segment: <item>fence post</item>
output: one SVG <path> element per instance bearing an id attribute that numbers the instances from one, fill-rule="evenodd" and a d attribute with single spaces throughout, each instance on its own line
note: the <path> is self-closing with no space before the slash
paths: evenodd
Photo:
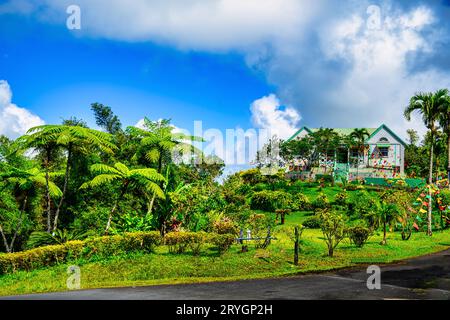
<path id="1" fill-rule="evenodd" d="M 299 247 L 299 233 L 298 226 L 295 226 L 294 231 L 294 238 L 295 242 L 294 249 L 294 265 L 298 265 Z"/>

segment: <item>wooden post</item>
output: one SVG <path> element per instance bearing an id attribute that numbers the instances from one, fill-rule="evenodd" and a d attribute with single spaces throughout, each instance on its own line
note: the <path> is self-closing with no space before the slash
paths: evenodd
<path id="1" fill-rule="evenodd" d="M 298 265 L 299 247 L 299 233 L 298 226 L 296 226 L 294 230 L 295 235 L 294 240 L 295 238 L 294 255 L 294 265 Z"/>

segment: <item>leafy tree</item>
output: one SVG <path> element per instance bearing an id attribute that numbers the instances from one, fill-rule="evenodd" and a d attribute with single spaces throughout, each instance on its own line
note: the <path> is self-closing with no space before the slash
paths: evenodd
<path id="1" fill-rule="evenodd" d="M 412 129 L 408 129 L 407 132 L 409 145 L 416 146 L 419 140 L 419 136 L 416 130 Z"/>
<path id="2" fill-rule="evenodd" d="M 331 150 L 333 153 L 333 158 L 335 150 L 340 146 L 341 141 L 340 137 L 337 132 L 330 128 L 321 128 L 315 132 L 311 134 L 312 136 L 316 151 L 320 154 L 325 155 L 327 158 Z M 325 173 L 327 168 L 325 167 Z"/>
<path id="3" fill-rule="evenodd" d="M 382 203 L 380 209 L 379 214 L 380 220 L 383 226 L 383 239 L 381 243 L 382 245 L 386 245 L 387 243 L 387 228 L 393 224 L 400 215 L 399 207 L 395 204 L 389 203 Z"/>
<path id="4" fill-rule="evenodd" d="M 170 120 L 165 119 L 158 121 L 152 121 L 145 117 L 144 120 L 144 128 L 128 127 L 127 131 L 138 143 L 137 149 L 133 157 L 134 160 L 139 161 L 144 164 L 148 164 L 157 163 L 157 172 L 162 173 L 164 164 L 176 160 L 173 155 L 184 156 L 203 156 L 201 151 L 192 145 L 190 142 L 197 141 L 203 141 L 202 138 L 186 135 L 182 133 L 174 132 L 175 127 L 170 124 Z"/>
<path id="5" fill-rule="evenodd" d="M 437 129 L 436 122 L 442 109 L 444 108 L 447 103 L 448 95 L 446 90 L 439 90 L 434 93 L 425 93 L 421 92 L 414 95 L 410 100 L 409 105 L 405 108 L 404 113 L 405 118 L 409 121 L 411 118 L 411 114 L 416 111 L 422 115 L 422 121 L 429 131 L 431 136 L 431 142 L 437 133 Z M 433 174 L 433 142 L 430 147 L 429 160 L 429 184 L 432 184 Z M 431 236 L 432 234 L 432 220 L 431 193 L 430 195 L 428 210 L 428 227 L 427 234 Z"/>
<path id="6" fill-rule="evenodd" d="M 438 120 L 441 127 L 447 137 L 447 177 L 450 182 L 450 98 L 448 89 L 441 89 L 436 94 L 438 97 L 439 103 L 438 101 L 439 109 Z M 450 190 L 450 183 L 449 188 Z"/>
<path id="7" fill-rule="evenodd" d="M 358 176 L 359 168 L 359 164 L 361 157 L 361 155 L 363 155 L 365 148 L 365 144 L 366 140 L 371 136 L 365 128 L 355 128 L 350 134 L 350 136 L 353 140 L 355 143 L 354 147 L 356 147 L 358 151 L 357 173 L 357 177 Z"/>
<path id="8" fill-rule="evenodd" d="M 60 146 L 57 144 L 58 133 L 45 130 L 39 130 L 33 133 L 33 127 L 26 135 L 19 137 L 16 141 L 17 148 L 22 150 L 27 149 L 31 149 L 40 154 L 42 154 L 43 162 L 43 166 L 45 169 L 46 191 L 46 201 L 47 223 L 47 233 L 52 230 L 51 198 L 50 183 L 50 173 L 54 160 L 57 158 Z"/>
<path id="9" fill-rule="evenodd" d="M 70 175 L 72 155 L 75 151 L 79 154 L 86 154 L 96 149 L 103 152 L 111 154 L 116 147 L 111 141 L 111 137 L 109 134 L 88 128 L 77 125 L 45 125 L 36 127 L 30 129 L 27 134 L 28 143 L 33 145 L 33 141 L 39 140 L 44 136 L 48 136 L 53 145 L 64 148 L 67 154 L 65 162 L 65 169 L 64 182 L 61 196 L 55 212 L 53 224 L 49 227 L 54 231 L 57 229 L 59 216 L 67 190 Z"/>
<path id="10" fill-rule="evenodd" d="M 165 196 L 158 183 L 165 181 L 165 178 L 154 169 L 150 168 L 130 169 L 125 165 L 119 162 L 112 167 L 104 164 L 95 164 L 91 166 L 91 170 L 96 176 L 91 181 L 84 183 L 81 187 L 82 189 L 91 187 L 92 188 L 98 187 L 110 183 L 117 183 L 120 187 L 119 193 L 110 212 L 105 230 L 105 234 L 107 234 L 110 228 L 113 215 L 117 209 L 119 202 L 128 191 L 133 190 L 144 190 L 152 193 L 163 200 Z"/>
<path id="11" fill-rule="evenodd" d="M 322 232 L 324 236 L 324 241 L 326 242 L 328 250 L 328 256 L 333 258 L 334 251 L 337 246 L 345 237 L 345 220 L 343 216 L 336 211 L 327 208 L 317 211 L 316 216 L 321 221 L 320 225 Z"/>
<path id="12" fill-rule="evenodd" d="M 22 192 L 20 199 L 21 203 L 17 204 L 20 209 L 16 210 L 11 210 L 7 213 L 9 222 L 17 221 L 12 229 L 13 235 L 9 246 L 6 241 L 6 237 L 3 233 L 3 229 L 0 224 L 0 231 L 4 240 L 5 245 L 7 252 L 12 252 L 14 247 L 14 243 L 24 224 L 27 220 L 26 211 L 31 195 L 36 193 L 39 188 L 45 188 L 48 182 L 48 187 L 51 198 L 61 198 L 62 192 L 56 184 L 52 181 L 46 181 L 46 173 L 38 168 L 36 167 L 24 170 L 11 167 L 8 167 L 8 170 L 4 170 L 4 172 L 0 173 L 0 179 L 13 186 Z M 62 175 L 61 171 L 54 173 L 50 173 L 48 177 L 52 178 L 57 177 Z"/>
<path id="13" fill-rule="evenodd" d="M 123 130 L 121 129 L 122 125 L 118 117 L 115 115 L 110 107 L 99 103 L 91 103 L 91 109 L 94 113 L 96 121 L 96 124 L 102 128 L 107 132 L 113 135 L 119 133 Z"/>
<path id="14" fill-rule="evenodd" d="M 410 195 L 406 191 L 402 191 L 386 190 L 381 196 L 382 203 L 380 207 L 379 214 L 379 219 L 383 226 L 383 240 L 381 244 L 383 245 L 387 244 L 386 239 L 387 227 L 392 227 L 398 221 L 402 221 L 407 224 L 411 219 L 410 214 L 412 210 L 411 203 L 412 200 Z M 404 231 L 406 231 L 404 227 Z"/>
<path id="15" fill-rule="evenodd" d="M 14 247 L 16 239 L 22 228 L 25 218 L 24 212 L 19 209 L 12 194 L 8 192 L 3 188 L 0 192 L 0 233 L 6 252 L 10 253 L 14 251 Z M 9 241 L 8 239 L 9 235 L 11 235 Z"/>

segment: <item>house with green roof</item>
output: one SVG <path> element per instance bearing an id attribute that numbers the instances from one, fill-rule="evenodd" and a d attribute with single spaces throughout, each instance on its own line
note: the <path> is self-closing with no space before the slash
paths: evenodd
<path id="1" fill-rule="evenodd" d="M 289 173 L 301 173 L 308 167 L 309 173 L 311 175 L 332 173 L 336 176 L 345 176 L 350 180 L 354 180 L 360 178 L 388 178 L 404 176 L 405 152 L 405 142 L 394 132 L 384 124 L 376 128 L 365 128 L 369 134 L 364 143 L 364 151 L 362 152 L 352 148 L 340 148 L 336 150 L 334 155 L 321 155 L 317 164 L 314 168 L 310 168 L 306 164 L 304 159 L 296 158 L 288 166 Z M 305 126 L 301 128 L 291 137 L 287 141 L 295 139 L 301 139 L 319 130 L 318 128 L 310 128 Z M 347 136 L 353 132 L 355 128 L 334 128 L 333 130 L 342 137 Z"/>

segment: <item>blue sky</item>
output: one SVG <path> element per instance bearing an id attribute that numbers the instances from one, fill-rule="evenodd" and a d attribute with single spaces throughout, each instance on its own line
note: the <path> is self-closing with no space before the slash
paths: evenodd
<path id="1" fill-rule="evenodd" d="M 242 56 L 237 54 L 221 54 L 197 52 L 182 52 L 166 46 L 160 46 L 149 43 L 135 43 L 78 37 L 64 27 L 40 23 L 21 15 L 7 15 L 0 20 L 0 29 L 13 31 L 0 34 L 0 78 L 7 80 L 14 94 L 13 103 L 27 108 L 49 123 L 60 122 L 62 118 L 77 116 L 92 123 L 93 119 L 89 106 L 93 102 L 100 102 L 111 106 L 126 125 L 133 125 L 145 115 L 154 119 L 171 117 L 178 126 L 189 127 L 194 120 L 201 120 L 208 126 L 218 128 L 239 125 L 245 127 L 251 127 L 249 105 L 254 99 L 271 91 L 271 86 L 266 83 L 262 74 L 247 67 Z"/>
<path id="2" fill-rule="evenodd" d="M 89 104 L 97 101 L 111 106 L 125 125 L 135 125 L 144 115 L 153 119 L 171 118 L 176 126 L 192 130 L 194 120 L 202 120 L 204 128 L 269 128 L 284 139 L 302 125 L 340 127 L 377 126 L 384 122 L 402 137 L 408 127 L 424 132 L 419 117 L 407 123 L 401 114 L 410 96 L 417 91 L 450 87 L 450 4 L 448 0 L 424 1 L 411 0 L 397 1 L 268 0 L 264 1 L 203 0 L 137 0 L 132 2 L 120 0 L 70 0 L 16 0 L 0 2 L 0 124 L 0 133 L 15 136 L 24 132 L 27 127 L 40 123 L 59 123 L 61 119 L 75 116 L 94 124 Z M 67 30 L 67 6 L 77 4 L 81 10 L 81 30 Z M 370 6 L 379 8 L 379 16 L 374 16 Z"/>

